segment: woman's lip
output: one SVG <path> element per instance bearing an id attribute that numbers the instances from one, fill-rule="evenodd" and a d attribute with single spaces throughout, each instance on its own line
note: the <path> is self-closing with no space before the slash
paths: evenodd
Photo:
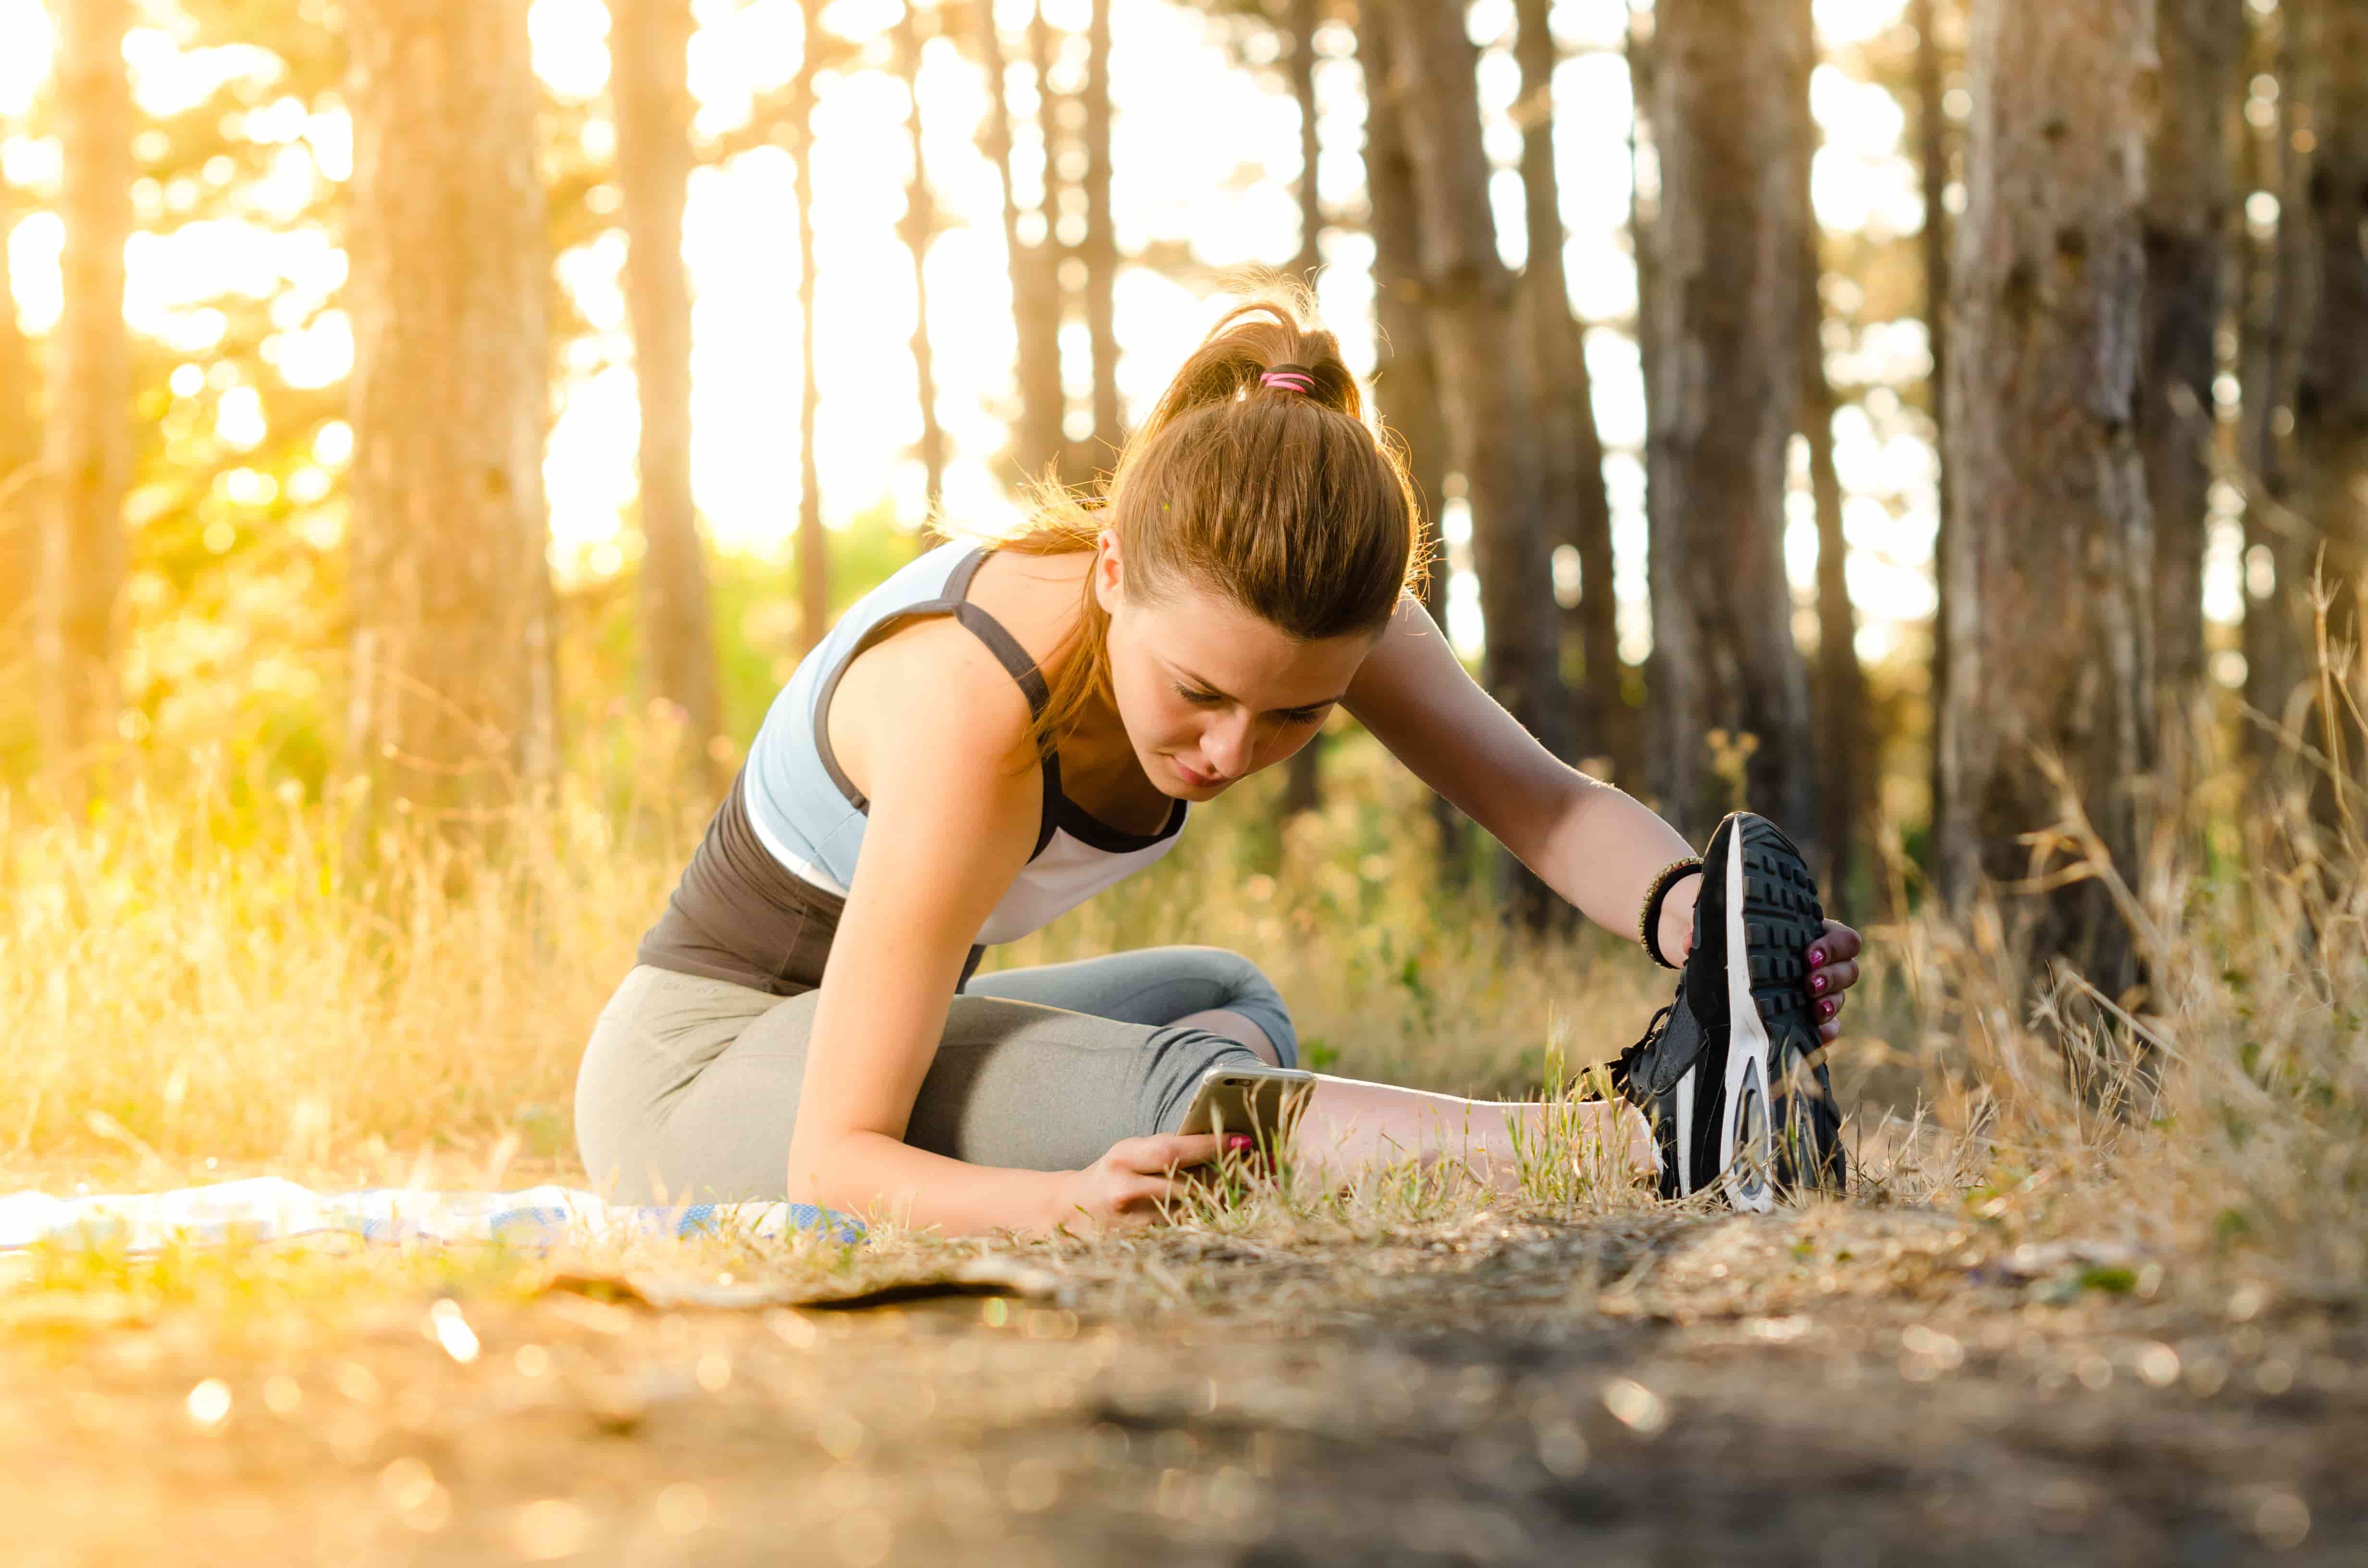
<path id="1" fill-rule="evenodd" d="M 1208 788 L 1222 784 L 1224 780 L 1210 775 L 1203 774 L 1177 761 L 1174 765 L 1180 775 L 1196 787 Z"/>

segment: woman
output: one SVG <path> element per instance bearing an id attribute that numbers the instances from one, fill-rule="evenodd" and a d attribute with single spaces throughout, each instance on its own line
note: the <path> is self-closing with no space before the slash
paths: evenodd
<path id="1" fill-rule="evenodd" d="M 1856 976 L 1857 935 L 1823 921 L 1792 847 L 1758 818 L 1729 818 L 1703 861 L 1643 805 L 1558 763 L 1470 680 L 1409 589 L 1422 573 L 1415 504 L 1402 468 L 1368 426 L 1334 339 L 1281 301 L 1258 301 L 1228 314 L 1185 366 L 1126 450 L 1098 511 L 1055 502 L 1022 538 L 932 550 L 867 595 L 808 655 L 775 702 L 732 791 L 590 1040 L 578 1079 L 577 1127 L 586 1170 L 628 1200 L 786 1197 L 957 1233 L 1147 1218 L 1219 1145 L 1175 1131 L 1202 1074 L 1216 1064 L 1294 1062 L 1296 1043 L 1284 1001 L 1248 960 L 1210 949 L 1163 949 L 973 978 L 982 945 L 1019 937 L 1166 853 L 1195 804 L 1296 752 L 1338 705 L 1599 924 L 1639 931 L 1655 957 L 1691 955 L 1679 995 L 1615 1074 L 1646 1119 L 1614 1102 L 1588 1108 L 1597 1137 L 1654 1160 L 1665 1192 L 1691 1192 L 1736 1169 L 1729 1195 L 1757 1207 L 1773 1177 L 1804 1184 L 1839 1174 L 1829 1098 L 1785 1091 Z M 1339 1176 L 1384 1157 L 1460 1158 L 1500 1182 L 1544 1111 L 1326 1077 L 1312 1091 L 1290 1148 L 1301 1167 Z M 1771 887 L 1802 903 L 1769 915 Z M 1753 960 L 1782 982 L 1750 986 Z"/>

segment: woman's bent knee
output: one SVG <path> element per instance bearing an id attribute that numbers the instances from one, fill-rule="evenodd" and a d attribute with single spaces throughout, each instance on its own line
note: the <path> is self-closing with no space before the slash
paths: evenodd
<path id="1" fill-rule="evenodd" d="M 1224 988 L 1224 997 L 1212 1005 L 1212 1009 L 1234 1012 L 1248 1019 L 1266 1034 L 1284 1067 L 1298 1065 L 1298 1040 L 1290 1011 L 1278 988 L 1254 960 L 1228 949 L 1208 948 L 1194 949 L 1212 967 Z"/>

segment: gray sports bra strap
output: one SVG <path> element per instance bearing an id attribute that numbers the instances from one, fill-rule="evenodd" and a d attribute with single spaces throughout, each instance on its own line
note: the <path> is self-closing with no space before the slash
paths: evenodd
<path id="1" fill-rule="evenodd" d="M 1031 712 L 1041 715 L 1049 701 L 1049 687 L 1034 661 L 1002 624 L 982 608 L 966 600 L 952 605 L 951 614 L 986 645 L 1019 686 L 1030 703 Z"/>
<path id="2" fill-rule="evenodd" d="M 812 721 L 812 737 L 820 762 L 848 801 L 859 811 L 868 812 L 869 801 L 841 768 L 828 738 L 827 714 L 838 683 L 855 658 L 893 631 L 911 619 L 938 615 L 949 615 L 983 642 L 1023 691 L 1034 714 L 1041 714 L 1049 700 L 1049 685 L 1026 650 L 992 614 L 966 598 L 969 585 L 987 553 L 983 546 L 963 558 L 948 579 L 939 598 L 916 603 L 885 616 L 870 628 L 825 678 L 818 691 Z M 1052 835 L 1062 800 L 1052 751 L 1045 749 L 1045 800 L 1035 852 L 1040 854 Z"/>

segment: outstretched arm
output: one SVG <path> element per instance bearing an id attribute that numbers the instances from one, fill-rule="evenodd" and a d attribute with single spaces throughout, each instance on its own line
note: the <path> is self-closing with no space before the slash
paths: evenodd
<path id="1" fill-rule="evenodd" d="M 1626 792 L 1584 775 L 1556 758 L 1472 679 L 1423 606 L 1407 597 L 1360 669 L 1348 694 L 1349 710 L 1423 781 L 1486 829 L 1542 880 L 1596 923 L 1631 940 L 1651 880 L 1666 866 L 1694 852 L 1676 830 Z M 1855 981 L 1858 934 L 1829 920 L 1818 971 L 1828 978 L 1820 994 L 1821 1034 L 1832 1040 L 1840 993 Z M 1658 938 L 1663 954 L 1679 960 L 1690 946 L 1692 911 L 1699 878 L 1686 878 L 1664 900 Z"/>
<path id="2" fill-rule="evenodd" d="M 1421 604 L 1406 597 L 1349 689 L 1347 706 L 1411 771 L 1490 833 L 1553 889 L 1599 925 L 1631 937 L 1648 882 L 1661 868 L 1693 852 L 1676 830 L 1624 791 L 1582 774 L 1555 757 L 1470 677 Z"/>

